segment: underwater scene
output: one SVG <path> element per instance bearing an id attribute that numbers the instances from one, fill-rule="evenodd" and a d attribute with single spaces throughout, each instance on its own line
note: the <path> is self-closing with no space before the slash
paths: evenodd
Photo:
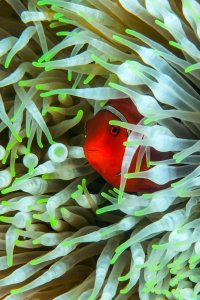
<path id="1" fill-rule="evenodd" d="M 196 0 L 0 0 L 0 253 L 0 299 L 5 300 L 192 300 L 200 300 L 200 2 Z"/>

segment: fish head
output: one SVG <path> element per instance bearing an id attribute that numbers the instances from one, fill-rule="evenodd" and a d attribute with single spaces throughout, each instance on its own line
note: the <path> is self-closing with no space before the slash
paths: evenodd
<path id="1" fill-rule="evenodd" d="M 125 150 L 125 146 L 123 144 L 127 139 L 127 130 L 118 126 L 108 124 L 110 120 L 119 120 L 119 118 L 110 112 L 105 110 L 100 110 L 93 118 L 87 121 L 86 126 L 86 138 L 84 146 L 84 150 L 85 156 L 87 160 L 93 167 L 93 168 L 105 178 L 114 175 L 119 174 L 121 170 L 121 166 Z"/>

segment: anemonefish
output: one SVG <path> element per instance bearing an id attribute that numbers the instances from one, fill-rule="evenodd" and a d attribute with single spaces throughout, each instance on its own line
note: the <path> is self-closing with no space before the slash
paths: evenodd
<path id="1" fill-rule="evenodd" d="M 97 114 L 91 119 L 86 122 L 86 140 L 83 148 L 86 159 L 90 164 L 108 183 L 117 188 L 120 188 L 120 175 L 123 157 L 125 152 L 125 146 L 122 144 L 127 140 L 129 132 L 124 128 L 109 124 L 109 120 L 116 120 L 126 122 L 133 124 L 138 124 L 143 117 L 138 111 L 136 107 L 128 97 L 124 99 L 109 100 L 103 108 L 99 110 Z M 162 188 L 166 186 L 160 186 L 147 179 L 132 178 L 126 180 L 125 191 L 128 192 L 151 192 Z M 163 159 L 166 159 L 166 154 L 159 152 L 152 148 L 150 148 L 150 158 L 155 161 Z M 140 146 L 138 147 L 131 162 L 128 172 L 131 173 L 135 172 L 137 158 Z M 149 169 L 146 159 L 146 155 L 144 155 L 140 167 L 140 171 L 145 171 Z"/>

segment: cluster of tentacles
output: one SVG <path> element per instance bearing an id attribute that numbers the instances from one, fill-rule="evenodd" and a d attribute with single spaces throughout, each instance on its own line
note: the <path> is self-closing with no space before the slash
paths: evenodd
<path id="1" fill-rule="evenodd" d="M 67 0 L 1 0 L 0 5 L 0 166 L 0 189 L 1 193 L 0 216 L 0 298 L 8 300 L 37 299 L 110 300 L 139 299 L 144 300 L 155 299 L 200 300 L 200 140 L 200 99 L 199 95 L 200 61 L 199 39 L 200 35 L 200 6 L 197 0 Z M 144 118 L 143 124 L 137 125 L 120 122 L 116 124 L 144 136 L 143 140 L 128 139 L 122 166 L 120 190 L 114 189 L 101 180 L 99 176 L 85 160 L 82 146 L 85 138 L 84 125 L 108 100 L 130 97 Z M 158 184 L 173 182 L 169 187 L 151 194 L 128 194 L 123 191 L 124 179 L 133 178 L 147 178 Z M 127 174 L 131 159 L 131 149 L 142 146 L 152 167 L 147 171 Z M 155 162 L 148 156 L 150 146 L 161 152 L 172 152 L 172 157 L 167 160 Z"/>

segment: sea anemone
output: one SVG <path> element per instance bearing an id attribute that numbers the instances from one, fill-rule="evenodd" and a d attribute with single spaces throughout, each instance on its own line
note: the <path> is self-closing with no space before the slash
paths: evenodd
<path id="1" fill-rule="evenodd" d="M 200 144 L 199 49 L 200 27 L 200 6 L 197 0 L 105 0 L 40 0 L 2 0 L 0 4 L 1 11 L 0 48 L 0 119 L 0 165 L 0 188 L 1 192 L 0 217 L 0 298 L 8 300 L 36 299 L 107 300 L 139 299 L 143 300 L 156 299 L 200 300 Z M 106 184 L 85 160 L 83 148 L 85 136 L 84 125 L 109 99 L 131 98 L 143 118 L 142 124 L 136 125 L 111 120 L 112 124 L 127 128 L 132 132 L 127 140 L 125 153 L 122 165 L 120 190 Z M 146 178 L 161 185 L 169 182 L 169 187 L 150 194 L 129 194 L 124 192 L 125 181 L 129 178 Z M 169 159 L 156 162 L 151 160 L 149 148 L 154 147 L 157 151 L 173 153 Z M 142 148 L 135 173 L 128 173 L 132 152 L 138 146 Z M 140 159 L 145 154 L 151 168 L 143 173 L 139 171 Z M 134 132 L 142 134 L 144 139 L 134 139 Z"/>

